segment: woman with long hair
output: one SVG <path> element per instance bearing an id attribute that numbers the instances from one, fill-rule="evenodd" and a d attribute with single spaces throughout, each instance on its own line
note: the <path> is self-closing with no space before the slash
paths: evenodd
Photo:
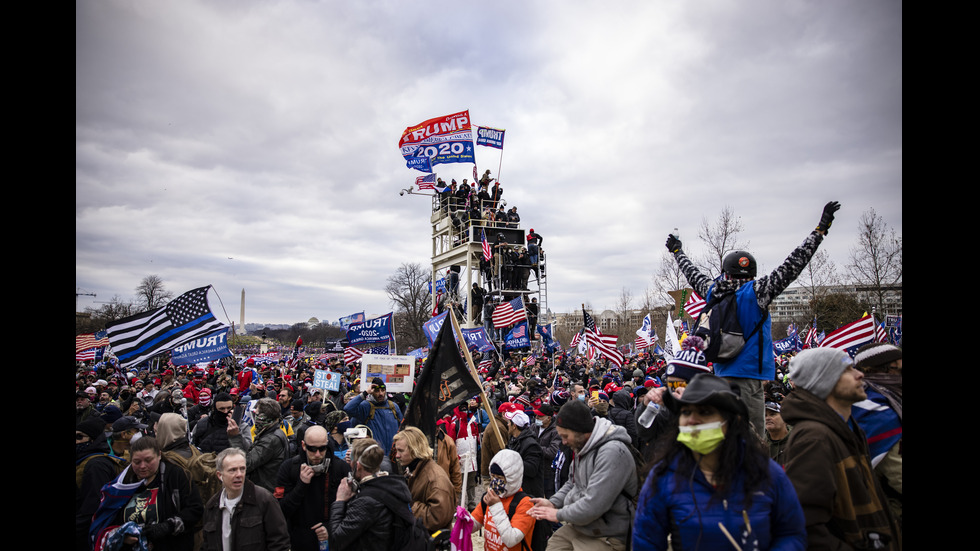
<path id="1" fill-rule="evenodd" d="M 745 550 L 806 549 L 806 536 L 804 514 L 794 489 L 781 467 L 770 459 L 748 421 L 747 408 L 727 381 L 704 372 L 693 377 L 682 393 L 664 395 L 664 403 L 676 417 L 675 426 L 666 434 L 639 497 L 632 539 L 634 549 L 668 549 L 668 535 L 673 551 L 733 549 Z"/>

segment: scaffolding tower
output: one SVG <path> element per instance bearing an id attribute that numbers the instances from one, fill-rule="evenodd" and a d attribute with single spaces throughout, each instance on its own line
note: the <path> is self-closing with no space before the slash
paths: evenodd
<path id="1" fill-rule="evenodd" d="M 435 283 L 441 274 L 458 273 L 454 289 L 451 277 L 447 275 L 447 290 L 449 300 L 465 304 L 462 322 L 464 328 L 477 327 L 476 320 L 481 317 L 473 308 L 473 282 L 479 283 L 483 287 L 484 275 L 480 270 L 480 262 L 483 256 L 483 235 L 492 249 L 493 279 L 485 300 L 497 299 L 501 302 L 523 296 L 526 305 L 532 297 L 537 298 L 539 321 L 547 313 L 547 276 L 545 251 L 539 249 L 537 271 L 529 264 L 519 266 L 531 269 L 527 289 L 501 289 L 503 281 L 501 265 L 503 256 L 495 245 L 499 242 L 507 245 L 527 248 L 526 235 L 519 223 L 515 224 L 497 222 L 487 226 L 484 220 L 461 220 L 455 215 L 463 210 L 464 205 L 455 205 L 455 198 L 442 199 L 436 194 L 432 199 L 432 252 L 431 273 L 433 284 L 431 305 L 434 312 L 439 299 L 435 289 Z M 529 326 L 529 331 L 533 337 L 536 328 Z M 499 342 L 491 333 L 490 338 Z"/>

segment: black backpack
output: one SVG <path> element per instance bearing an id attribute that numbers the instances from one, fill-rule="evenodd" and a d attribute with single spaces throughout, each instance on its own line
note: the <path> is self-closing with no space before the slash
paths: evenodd
<path id="1" fill-rule="evenodd" d="M 408 503 L 398 502 L 389 493 L 382 491 L 377 491 L 369 486 L 360 488 L 359 493 L 372 497 L 381 503 L 391 511 L 395 518 L 392 531 L 393 537 L 391 550 L 420 551 L 435 551 L 436 545 L 428 530 L 420 519 L 414 518 Z"/>
<path id="2" fill-rule="evenodd" d="M 737 297 L 735 293 L 728 293 L 721 297 L 713 296 L 701 313 L 691 334 L 701 337 L 705 340 L 706 348 L 703 352 L 706 360 L 710 362 L 725 362 L 735 359 L 742 350 L 745 344 L 755 333 L 759 331 L 769 316 L 768 312 L 751 332 L 745 335 L 738 319 Z M 762 351 L 763 346 L 762 339 L 759 339 L 759 347 L 760 369 L 763 356 Z"/>
<path id="3" fill-rule="evenodd" d="M 553 527 L 549 520 L 537 519 L 534 524 L 531 541 L 531 548 L 528 550 L 527 545 L 524 539 L 521 540 L 521 547 L 523 551 L 546 551 L 548 540 L 551 536 L 553 532 Z M 531 497 L 520 489 L 512 498 L 510 504 L 507 514 L 509 519 L 513 519 L 518 505 L 526 497 Z M 484 515 L 486 514 L 486 504 L 481 500 L 480 504 L 483 509 Z"/>

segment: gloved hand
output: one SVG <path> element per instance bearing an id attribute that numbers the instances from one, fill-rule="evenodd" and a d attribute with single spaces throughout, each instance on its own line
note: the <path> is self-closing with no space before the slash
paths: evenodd
<path id="1" fill-rule="evenodd" d="M 821 231 L 825 234 L 827 233 L 834 219 L 835 212 L 840 209 L 840 203 L 836 201 L 831 201 L 826 204 L 824 208 L 819 222 L 816 228 L 817 231 Z"/>
<path id="2" fill-rule="evenodd" d="M 680 240 L 672 234 L 669 234 L 666 242 L 666 246 L 669 252 L 673 254 L 680 250 L 682 246 L 682 244 Z"/>
<path id="3" fill-rule="evenodd" d="M 149 541 L 156 541 L 166 537 L 172 533 L 172 524 L 168 521 L 148 524 L 143 527 L 142 533 Z"/>

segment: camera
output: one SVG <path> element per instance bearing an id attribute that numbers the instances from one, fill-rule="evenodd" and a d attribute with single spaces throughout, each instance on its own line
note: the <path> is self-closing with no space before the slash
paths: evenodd
<path id="1" fill-rule="evenodd" d="M 367 429 L 364 427 L 353 427 L 348 429 L 344 433 L 344 437 L 348 444 L 348 446 L 353 439 L 367 438 Z"/>

